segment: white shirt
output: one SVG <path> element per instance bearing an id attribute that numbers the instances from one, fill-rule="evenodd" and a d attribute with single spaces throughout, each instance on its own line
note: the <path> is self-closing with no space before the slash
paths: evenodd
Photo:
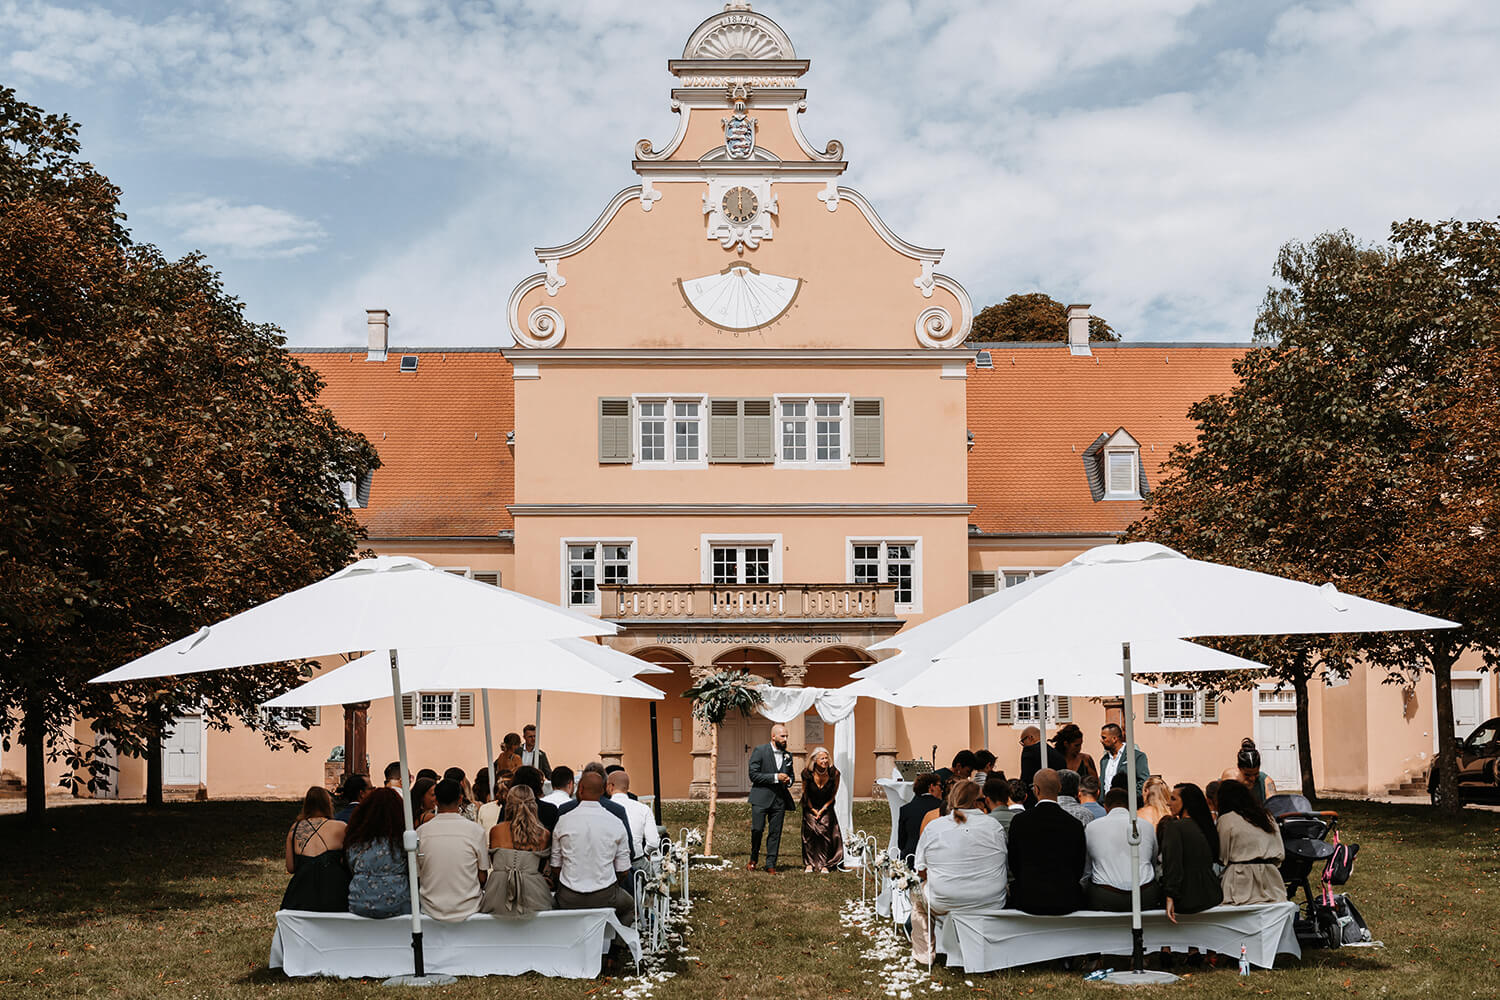
<path id="1" fill-rule="evenodd" d="M 502 810 L 502 803 L 492 800 L 479 806 L 477 810 L 477 821 L 482 830 L 488 833 L 489 829 L 499 823 Z"/>
<path id="2" fill-rule="evenodd" d="M 1113 756 L 1106 753 L 1102 757 L 1100 762 L 1101 768 L 1101 797 L 1113 787 L 1113 780 L 1121 765 L 1123 758 L 1124 745 L 1122 743 Z"/>
<path id="3" fill-rule="evenodd" d="M 555 790 L 543 796 L 542 801 L 548 802 L 556 805 L 560 807 L 568 802 L 572 801 L 572 797 L 567 791 L 560 789 Z"/>
<path id="4" fill-rule="evenodd" d="M 1105 817 L 1095 819 L 1084 827 L 1091 881 L 1125 891 L 1131 890 L 1131 848 L 1128 840 L 1131 816 L 1127 808 L 1118 807 L 1109 811 Z M 1151 824 L 1145 821 L 1137 821 L 1140 836 L 1139 855 L 1140 859 L 1139 884 L 1146 885 L 1155 879 L 1154 861 L 1158 852 L 1156 833 Z"/>
<path id="5" fill-rule="evenodd" d="M 790 759 L 789 751 L 779 750 L 774 743 L 771 745 L 776 768 L 779 771 L 783 770 Z"/>
<path id="6" fill-rule="evenodd" d="M 922 833 L 915 852 L 914 869 L 927 871 L 925 887 L 928 904 L 937 912 L 1001 909 L 1006 905 L 1007 865 L 1006 831 L 996 822 L 988 822 L 981 810 L 961 810 L 966 822 L 958 824 L 952 814 L 933 820 Z"/>
<path id="7" fill-rule="evenodd" d="M 628 795 L 622 793 L 611 796 L 611 801 L 625 809 L 631 828 L 631 854 L 636 857 L 644 856 L 656 841 L 657 824 L 652 809 L 638 800 L 631 799 Z"/>
<path id="8" fill-rule="evenodd" d="M 520 752 L 520 756 L 523 766 L 537 766 L 537 750 L 527 750 L 523 748 Z"/>
<path id="9" fill-rule="evenodd" d="M 560 818 L 553 833 L 550 866 L 560 869 L 559 880 L 576 893 L 591 893 L 617 884 L 616 874 L 631 869 L 631 853 L 626 834 L 617 816 L 605 810 L 598 801 L 580 801 L 576 807 Z"/>
<path id="10" fill-rule="evenodd" d="M 478 874 L 491 868 L 486 835 L 477 824 L 456 813 L 440 813 L 418 829 L 418 866 L 421 908 L 424 914 L 438 920 L 462 920 L 478 912 L 482 892 Z"/>

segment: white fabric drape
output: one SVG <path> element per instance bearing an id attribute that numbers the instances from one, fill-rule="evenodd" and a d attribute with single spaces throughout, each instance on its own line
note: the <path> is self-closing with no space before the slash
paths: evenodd
<path id="1" fill-rule="evenodd" d="M 794 688 L 778 688 L 769 684 L 757 687 L 763 699 L 757 711 L 774 722 L 785 723 L 800 717 L 810 709 L 815 709 L 824 723 L 835 726 L 832 754 L 834 765 L 842 776 L 835 800 L 835 814 L 846 845 L 845 866 L 854 868 L 859 862 L 847 849 L 852 832 L 852 810 L 855 762 L 855 732 L 854 711 L 858 697 L 838 690 L 812 687 Z"/>

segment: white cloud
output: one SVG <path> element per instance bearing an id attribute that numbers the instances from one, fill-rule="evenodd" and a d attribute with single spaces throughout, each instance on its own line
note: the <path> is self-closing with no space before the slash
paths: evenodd
<path id="1" fill-rule="evenodd" d="M 220 198 L 196 197 L 155 208 L 150 214 L 174 230 L 182 242 L 200 250 L 226 252 L 230 257 L 258 259 L 299 257 L 316 250 L 327 234 L 321 225 L 284 210 L 259 204 L 234 205 Z"/>
<path id="2" fill-rule="evenodd" d="M 852 165 L 847 181 L 872 196 L 885 219 L 914 242 L 950 248 L 943 269 L 964 281 L 980 304 L 1036 287 L 1063 299 L 1088 301 L 1130 339 L 1246 339 L 1280 244 L 1338 227 L 1378 240 L 1394 219 L 1496 216 L 1500 201 L 1490 175 L 1500 151 L 1492 110 L 1500 104 L 1500 5 L 1440 0 L 1329 0 L 1254 11 L 1231 0 L 920 3 L 904 0 L 795 5 L 762 0 L 812 64 L 805 129 L 814 143 L 843 139 Z M 339 175 L 367 185 L 346 211 L 379 212 L 382 194 L 368 172 L 381 161 L 463 163 L 477 195 L 433 210 L 428 228 L 397 246 L 376 241 L 346 247 L 292 215 L 284 239 L 255 244 L 277 222 L 210 211 L 202 225 L 240 252 L 279 252 L 319 244 L 356 262 L 291 329 L 299 342 L 358 341 L 363 307 L 386 304 L 409 343 L 503 343 L 503 306 L 514 281 L 536 269 L 528 248 L 576 237 L 615 190 L 634 179 L 627 165 L 635 138 L 667 139 L 673 130 L 664 65 L 717 0 L 643 4 L 535 0 L 494 6 L 410 0 L 315 6 L 272 0 L 161 18 L 0 1 L 0 65 L 30 81 L 139 88 L 142 122 L 165 156 L 182 149 Z"/>

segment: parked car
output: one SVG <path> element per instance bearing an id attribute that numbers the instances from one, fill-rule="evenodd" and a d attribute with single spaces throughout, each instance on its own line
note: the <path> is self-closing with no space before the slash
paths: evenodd
<path id="1" fill-rule="evenodd" d="M 1465 739 L 1458 741 L 1457 756 L 1459 768 L 1458 785 L 1460 802 L 1500 802 L 1500 718 L 1494 718 L 1476 727 Z M 1438 804 L 1440 796 L 1437 786 L 1437 775 L 1435 766 L 1429 773 L 1428 790 L 1434 804 Z"/>

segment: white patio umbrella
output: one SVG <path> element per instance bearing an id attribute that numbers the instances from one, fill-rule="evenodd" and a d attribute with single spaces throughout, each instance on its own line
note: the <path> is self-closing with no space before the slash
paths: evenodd
<path id="1" fill-rule="evenodd" d="M 666 695 L 634 678 L 638 674 L 671 674 L 670 670 L 604 646 L 577 638 L 490 646 L 420 649 L 402 655 L 401 694 L 437 689 L 480 689 L 482 702 L 487 764 L 491 788 L 495 788 L 493 743 L 488 696 L 490 690 L 532 690 L 553 692 L 662 700 Z M 377 650 L 323 674 L 263 704 L 270 708 L 305 707 L 353 703 L 386 697 L 392 693 L 388 654 Z"/>
<path id="2" fill-rule="evenodd" d="M 980 659 L 997 650 L 1046 652 L 1060 643 L 1094 649 L 1118 646 L 1125 701 L 1125 735 L 1133 869 L 1139 869 L 1139 834 L 1135 818 L 1136 802 L 1131 673 L 1133 647 L 1154 640 L 1208 636 L 1312 634 L 1397 631 L 1458 627 L 1456 623 L 1344 594 L 1330 583 L 1321 587 L 1242 569 L 1189 559 L 1177 551 L 1152 543 L 1132 543 L 1092 548 L 1059 569 L 950 611 L 870 648 L 903 648 L 938 661 Z M 1118 982 L 1164 981 L 1144 972 L 1139 884 L 1132 885 L 1133 972 L 1112 976 Z"/>
<path id="3" fill-rule="evenodd" d="M 93 679 L 94 683 L 147 679 L 367 650 L 387 650 L 391 691 L 398 711 L 401 692 L 399 652 L 455 646 L 495 645 L 614 634 L 615 625 L 501 588 L 460 577 L 412 557 L 384 556 L 357 562 L 322 580 L 283 595 L 199 631 Z M 415 833 L 409 810 L 405 810 L 414 964 L 417 981 L 431 982 L 424 974 Z M 410 787 L 404 726 L 397 718 L 396 732 L 403 787 Z"/>

